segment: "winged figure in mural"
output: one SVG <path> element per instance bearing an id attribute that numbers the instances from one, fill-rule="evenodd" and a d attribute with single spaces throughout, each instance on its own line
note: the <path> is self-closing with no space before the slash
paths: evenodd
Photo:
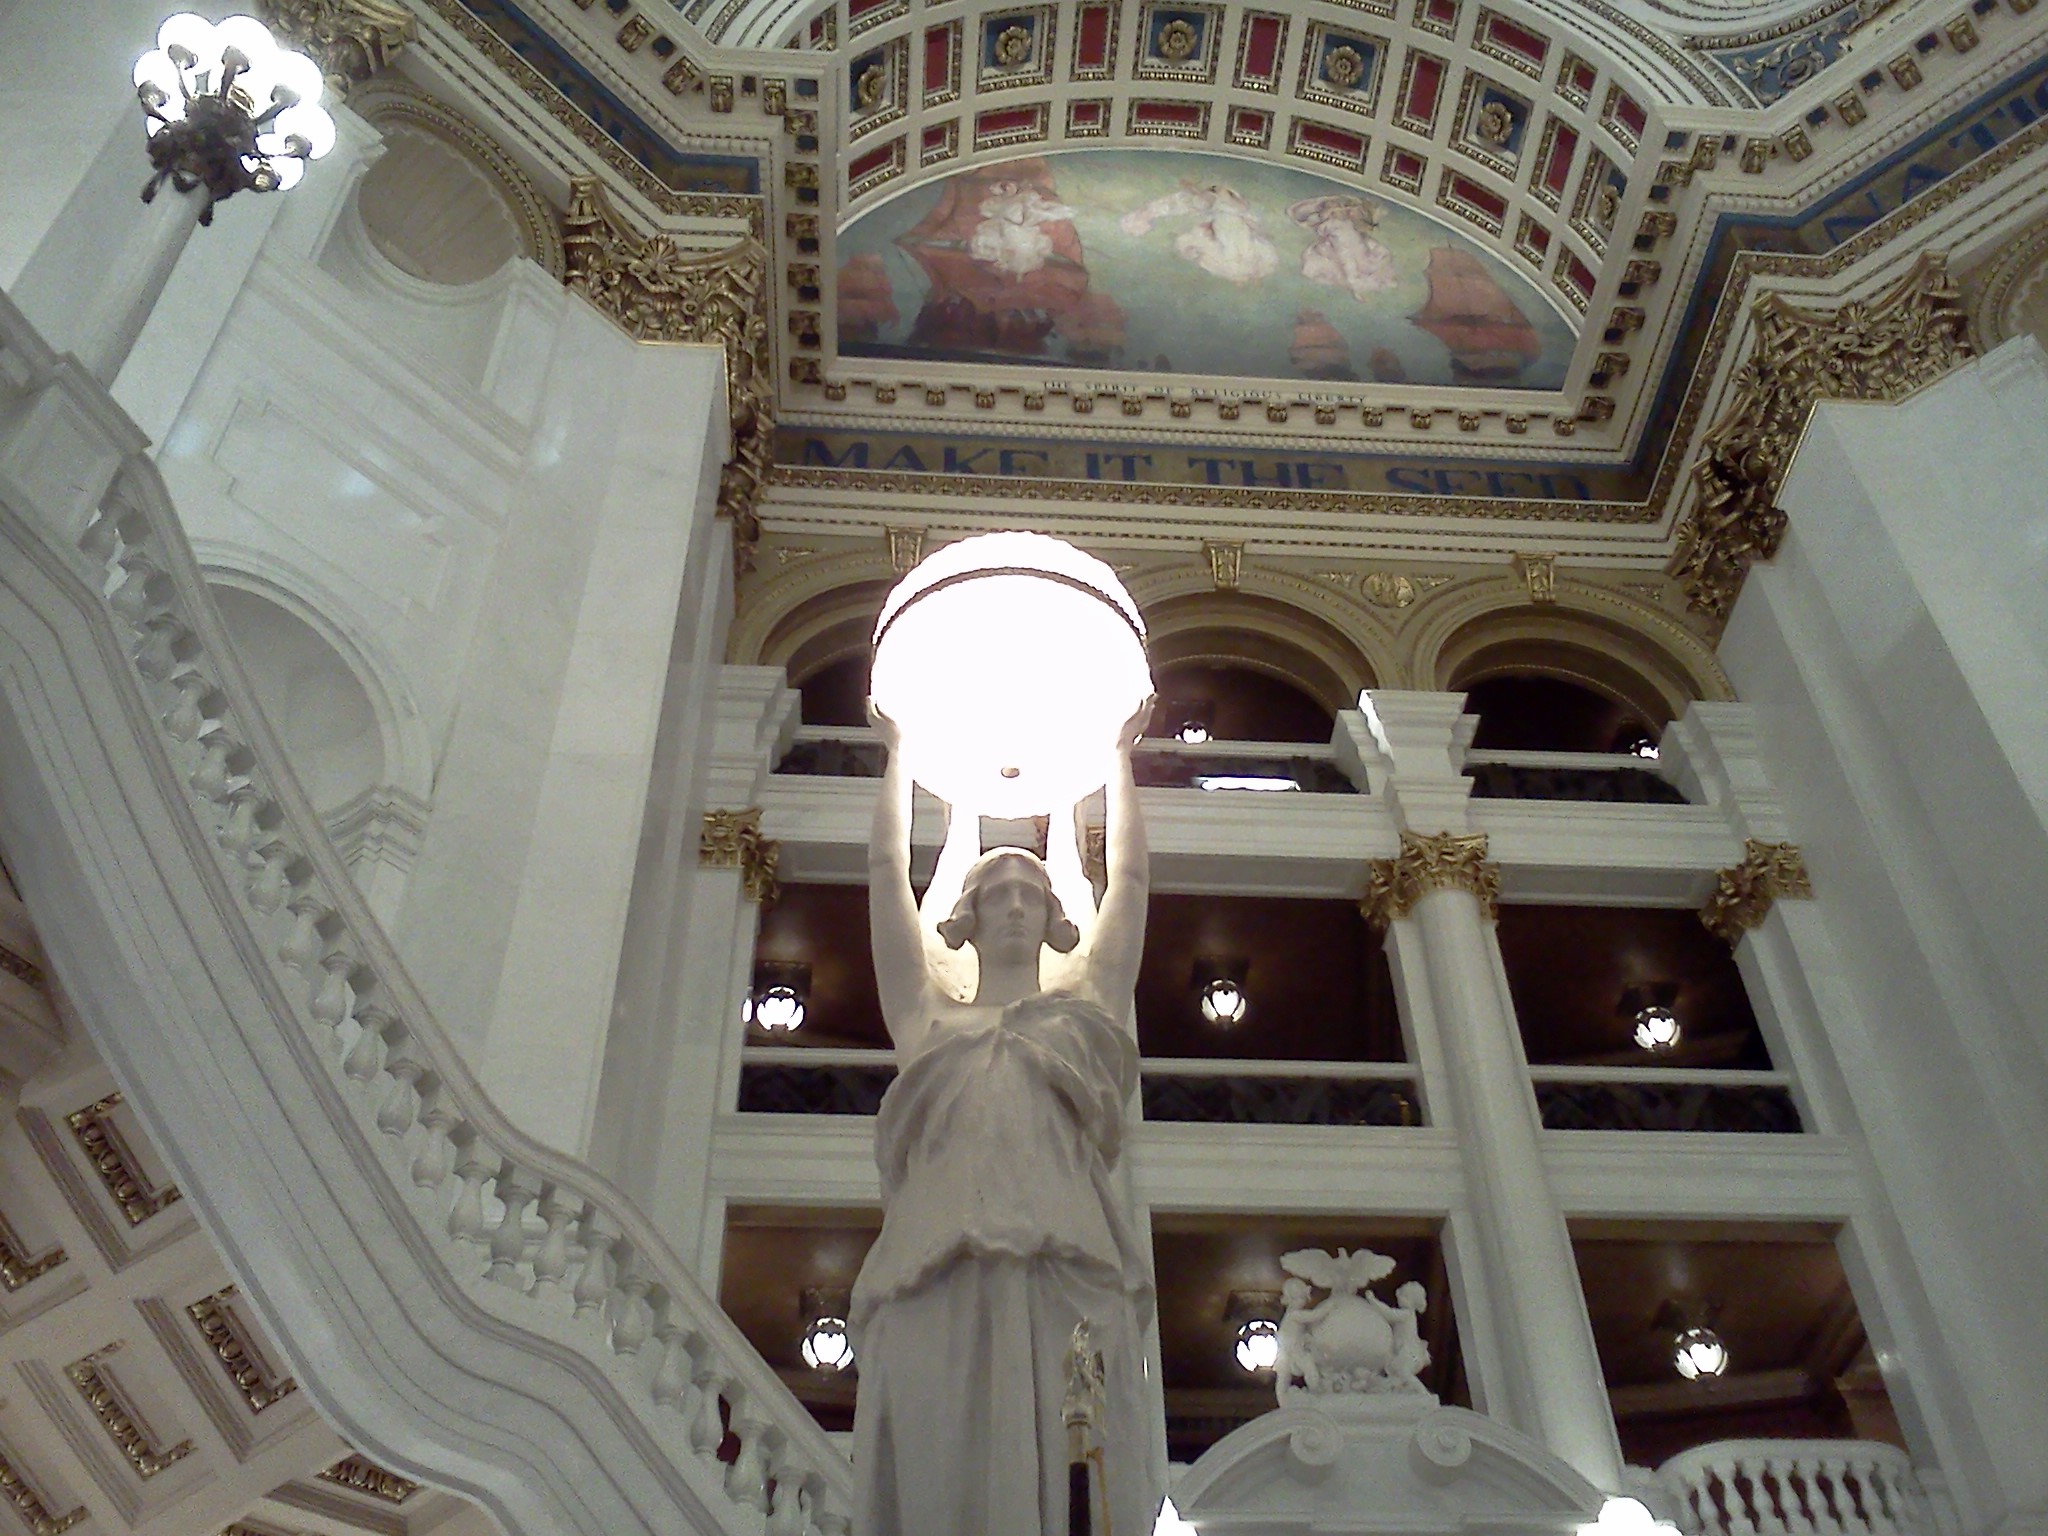
<path id="1" fill-rule="evenodd" d="M 1312 232 L 1316 238 L 1302 256 L 1301 274 L 1311 281 L 1347 290 L 1362 303 L 1373 295 L 1397 287 L 1400 280 L 1391 251 L 1375 234 L 1379 218 L 1378 208 L 1363 198 L 1347 195 L 1328 195 L 1299 200 L 1287 207 L 1288 218 Z"/>
<path id="2" fill-rule="evenodd" d="M 1174 238 L 1175 253 L 1213 275 L 1242 286 L 1269 276 L 1279 267 L 1279 250 L 1264 232 L 1261 216 L 1244 195 L 1224 182 L 1201 184 L 1184 181 L 1180 187 L 1122 215 L 1118 225 L 1125 234 L 1141 238 L 1164 220 L 1191 216 L 1197 221 Z"/>

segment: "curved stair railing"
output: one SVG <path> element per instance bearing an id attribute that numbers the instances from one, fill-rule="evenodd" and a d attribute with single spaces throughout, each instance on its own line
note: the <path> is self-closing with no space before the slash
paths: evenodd
<path id="1" fill-rule="evenodd" d="M 1680 1528 L 1693 1536 L 1931 1536 L 1936 1527 L 1907 1453 L 1887 1443 L 1860 1440 L 1787 1440 L 1716 1441 L 1678 1454 L 1657 1469 L 1656 1478 L 1676 1507 Z"/>
<path id="2" fill-rule="evenodd" d="M 242 939 L 273 975 L 288 1006 L 273 1024 L 317 1044 L 328 1082 L 312 1084 L 363 1176 L 389 1181 L 376 1206 L 410 1210 L 419 1228 L 408 1252 L 433 1256 L 444 1272 L 422 1279 L 479 1333 L 479 1347 L 530 1349 L 537 1373 L 565 1370 L 604 1397 L 608 1423 L 547 1429 L 578 1440 L 600 1460 L 626 1445 L 653 1464 L 637 1486 L 677 1490 L 673 1509 L 635 1508 L 635 1522 L 649 1530 L 715 1529 L 747 1536 L 842 1536 L 850 1530 L 851 1470 L 804 1409 L 636 1207 L 595 1172 L 526 1138 L 495 1109 L 414 987 L 388 939 L 361 899 L 255 704 L 157 470 L 112 402 L 71 361 L 55 357 L 16 309 L 0 296 L 0 501 L 20 540 L 24 510 L 47 551 L 61 557 L 127 663 L 122 686 L 161 733 L 153 747 L 137 727 L 135 759 L 174 770 L 192 847 L 208 849 L 241 903 Z M 109 488 L 75 531 L 60 524 L 78 513 L 35 491 L 29 465 L 37 407 L 52 398 L 69 404 L 48 415 L 72 431 L 97 418 L 103 455 L 119 457 Z M 577 1529 L 618 1531 L 617 1506 L 577 1508 L 577 1490 L 558 1487 L 527 1505 Z M 453 1424 L 444 1399 L 421 1420 L 418 1447 L 470 1439 L 489 1448 L 490 1403 L 478 1403 L 475 1424 Z M 203 1128 L 164 1126 L 186 1173 L 207 1185 Z M 376 1325 L 355 1306 L 335 1306 L 332 1329 L 345 1346 L 350 1329 Z M 376 1448 L 430 1476 L 449 1469 L 390 1445 Z M 279 1342 L 304 1377 L 320 1371 L 299 1353 L 288 1326 Z M 151 1085 L 138 1081 L 130 1091 L 147 1113 Z M 488 1477 L 444 1477 L 488 1490 Z"/>

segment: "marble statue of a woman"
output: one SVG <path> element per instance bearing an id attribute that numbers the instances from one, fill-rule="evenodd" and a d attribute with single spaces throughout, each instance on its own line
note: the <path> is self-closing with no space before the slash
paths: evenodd
<path id="1" fill-rule="evenodd" d="M 900 1070 L 882 1105 L 875 1138 L 885 1203 L 884 1224 L 854 1287 L 851 1320 L 859 1371 L 854 1457 L 859 1496 L 855 1536 L 1066 1536 L 1069 1474 L 1061 1408 L 1073 1326 L 1085 1317 L 1106 1364 L 1105 1475 L 1113 1536 L 1151 1536 L 1165 1485 L 1156 1390 L 1145 1376 L 1143 1341 L 1154 1303 L 1148 1261 L 1117 1174 L 1126 1103 L 1137 1081 L 1137 1051 L 1127 1028 L 1145 924 L 1147 856 L 1125 738 L 1106 790 L 1106 892 L 1084 938 L 1065 907 L 1094 900 L 1081 868 L 1074 815 L 1054 816 L 1048 846 L 1055 869 L 1020 848 L 979 855 L 979 815 L 956 805 L 925 909 L 959 896 L 934 935 L 953 951 L 970 944 L 979 971 L 967 1001 L 946 985 L 944 951 L 931 944 L 909 881 L 910 785 L 890 722 L 876 721 L 892 752 L 874 816 L 870 875 L 873 963 Z M 1063 960 L 1065 986 L 1046 988 L 1039 973 L 1047 945 Z"/>

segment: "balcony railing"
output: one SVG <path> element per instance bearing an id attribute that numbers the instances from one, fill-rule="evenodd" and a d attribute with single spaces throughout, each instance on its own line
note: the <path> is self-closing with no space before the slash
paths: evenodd
<path id="1" fill-rule="evenodd" d="M 1658 1468 L 1657 1477 L 1675 1507 L 1679 1525 L 1690 1536 L 1932 1536 L 1936 1525 L 1907 1455 L 1893 1445 L 1872 1441 L 1741 1440 L 1712 1443 L 1681 1453 Z"/>
<path id="2" fill-rule="evenodd" d="M 1464 768 L 1473 781 L 1473 798 L 1548 800 L 1657 805 L 1686 805 L 1685 796 L 1659 772 L 1657 762 L 1630 755 L 1498 750 L 1467 753 Z"/>
<path id="3" fill-rule="evenodd" d="M 1543 1126 L 1550 1130 L 1603 1130 L 1772 1134 L 1798 1134 L 1803 1128 L 1792 1093 L 1789 1073 L 1770 1071 L 1532 1066 L 1530 1072 Z"/>

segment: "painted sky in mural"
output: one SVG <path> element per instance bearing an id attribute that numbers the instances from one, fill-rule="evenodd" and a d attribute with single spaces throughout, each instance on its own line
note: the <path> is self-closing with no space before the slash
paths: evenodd
<path id="1" fill-rule="evenodd" d="M 1569 326 L 1524 277 L 1465 237 L 1428 217 L 1346 185 L 1284 166 L 1204 154 L 1104 149 L 981 165 L 915 189 L 859 217 L 839 237 L 838 311 L 841 354 L 951 362 L 1028 363 L 1214 375 L 1552 389 L 1561 387 L 1574 339 Z"/>

